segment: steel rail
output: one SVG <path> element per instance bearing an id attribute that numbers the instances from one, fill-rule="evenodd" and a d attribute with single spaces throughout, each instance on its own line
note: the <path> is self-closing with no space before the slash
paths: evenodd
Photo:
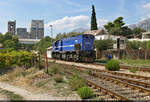
<path id="1" fill-rule="evenodd" d="M 86 85 L 93 86 L 94 86 L 98 89 L 105 90 L 108 94 L 109 92 L 109 95 L 121 100 L 130 100 L 130 99 L 124 96 L 119 94 L 119 93 L 114 92 L 106 88 L 96 84 L 94 82 L 90 81 L 82 76 L 81 76 L 83 80 L 88 84 Z M 74 74 L 72 72 L 64 71 L 66 72 L 72 75 Z"/>
<path id="2" fill-rule="evenodd" d="M 98 73 L 92 73 L 93 76 L 96 77 L 104 79 L 108 81 L 109 81 L 113 82 L 111 81 L 119 83 L 126 87 L 131 87 L 129 88 L 134 89 L 141 90 L 138 92 L 145 92 L 149 94 L 150 94 L 150 89 L 149 89 L 136 85 L 122 81 L 122 78 L 121 81 L 118 77 L 116 80 L 116 77 L 112 77 L 112 75 L 102 74 L 103 73 L 96 74 Z M 109 90 L 106 88 L 102 86 L 100 86 L 91 81 L 87 80 L 89 79 L 84 78 L 84 79 L 87 83 L 91 83 L 91 85 L 93 85 L 98 88 L 102 89 L 106 91 L 112 96 L 112 93 L 115 97 L 119 97 L 119 99 L 126 100 L 130 100 L 132 99 L 128 99 L 130 98 L 123 95 L 120 95 L 120 94 L 111 90 Z M 66 67 L 68 68 L 66 69 L 74 69 L 72 68 Z M 80 71 L 81 73 L 81 70 L 82 69 L 78 68 Z M 72 74 L 74 73 L 70 72 L 68 73 L 72 73 Z M 61 65 L 63 65 L 62 63 Z M 69 66 L 71 66 L 70 64 Z"/>

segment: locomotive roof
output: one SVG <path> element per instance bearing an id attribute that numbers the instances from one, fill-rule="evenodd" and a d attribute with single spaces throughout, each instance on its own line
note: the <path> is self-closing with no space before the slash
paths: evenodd
<path id="1" fill-rule="evenodd" d="M 87 34 L 82 34 L 80 35 L 79 35 L 71 37 L 63 38 L 56 41 L 54 43 L 58 41 L 67 39 L 77 37 L 87 35 L 93 36 L 95 35 Z"/>

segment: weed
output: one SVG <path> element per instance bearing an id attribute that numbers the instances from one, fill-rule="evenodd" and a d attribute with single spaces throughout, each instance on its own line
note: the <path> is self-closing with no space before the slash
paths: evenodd
<path id="1" fill-rule="evenodd" d="M 90 70 L 88 70 L 88 74 L 91 75 L 92 75 L 92 71 Z"/>
<path id="2" fill-rule="evenodd" d="M 73 75 L 75 76 L 71 76 L 73 77 L 69 79 L 69 84 L 71 88 L 73 91 L 78 89 L 79 88 L 84 87 L 82 86 L 86 86 L 85 82 L 84 81 L 81 77 L 78 76 L 80 75 Z"/>
<path id="3" fill-rule="evenodd" d="M 63 81 L 63 77 L 59 74 L 55 74 L 54 77 L 54 81 L 55 79 L 56 83 L 59 83 Z"/>
<path id="4" fill-rule="evenodd" d="M 133 73 L 136 73 L 136 70 L 134 68 L 130 68 L 129 71 Z"/>
<path id="5" fill-rule="evenodd" d="M 113 59 L 112 59 L 109 61 L 108 62 L 105 66 L 107 70 L 113 71 L 117 71 L 120 70 L 120 65 L 118 61 Z"/>
<path id="6" fill-rule="evenodd" d="M 79 96 L 83 99 L 85 99 L 92 98 L 94 95 L 92 89 L 91 89 L 87 87 L 81 87 L 83 88 L 79 88 L 77 92 Z"/>
<path id="7" fill-rule="evenodd" d="M 14 93 L 10 91 L 4 90 L 3 91 L 1 88 L 0 93 L 7 95 L 10 100 L 12 101 L 15 100 L 13 101 L 19 100 L 23 100 L 23 96 L 22 98 L 21 96 Z"/>
<path id="8" fill-rule="evenodd" d="M 46 80 L 42 81 L 41 81 L 37 83 L 36 84 L 37 87 L 42 87 L 47 83 L 49 82 Z"/>
<path id="9" fill-rule="evenodd" d="M 61 73 L 60 72 L 59 66 L 57 65 L 51 65 L 48 69 L 48 74 L 52 75 L 57 74 Z"/>

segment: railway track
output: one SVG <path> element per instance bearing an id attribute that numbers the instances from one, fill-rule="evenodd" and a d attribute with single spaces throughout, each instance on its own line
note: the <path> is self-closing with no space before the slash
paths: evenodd
<path id="1" fill-rule="evenodd" d="M 139 85 L 146 88 L 150 88 L 150 77 L 141 76 L 137 75 L 124 73 L 118 72 L 109 71 L 105 70 L 101 70 L 92 68 L 84 67 L 78 67 L 80 66 L 76 67 L 76 68 L 81 69 L 87 69 L 92 71 L 93 72 L 97 73 L 98 74 L 109 75 L 111 77 L 116 78 L 120 80 L 124 80 L 123 81 L 138 85 Z"/>
<path id="2" fill-rule="evenodd" d="M 121 70 L 122 69 L 124 69 L 128 70 L 132 68 L 138 71 L 149 72 L 150 72 L 150 68 L 142 67 L 128 66 L 120 65 Z M 103 63 L 88 63 L 89 66 L 90 65 L 101 66 L 105 66 L 105 64 Z M 50 60 L 56 60 L 56 59 L 47 58 Z M 87 64 L 87 63 L 83 63 L 79 62 L 77 63 L 83 64 Z M 45 58 L 44 55 L 43 58 Z M 58 62 L 59 60 L 57 58 Z M 60 61 L 62 61 L 61 59 Z M 74 63 L 76 63 L 75 61 Z"/>
<path id="3" fill-rule="evenodd" d="M 97 92 L 104 92 L 104 94 L 109 94 L 111 99 L 128 100 L 146 100 L 146 97 L 149 101 L 150 97 L 150 90 L 143 87 L 138 86 L 133 84 L 122 81 L 115 78 L 109 77 L 111 76 L 106 75 L 98 74 L 100 75 L 95 74 L 91 75 L 88 75 L 83 72 L 83 70 L 77 70 L 80 72 L 80 76 L 86 81 L 87 85 L 91 86 L 92 88 L 96 89 Z M 64 71 L 68 73 L 70 74 L 73 74 L 74 70 L 72 68 L 68 68 L 67 66 L 67 70 Z"/>
<path id="4" fill-rule="evenodd" d="M 64 63 L 56 63 L 60 65 L 61 65 L 69 70 L 64 70 L 72 73 L 75 71 L 71 72 L 72 68 L 71 67 L 76 67 L 72 70 L 76 70 L 76 72 L 80 73 L 80 74 L 84 79 L 88 85 L 95 88 L 98 92 L 98 93 L 103 92 L 109 94 L 111 99 L 115 99 L 128 100 L 150 100 L 150 77 L 141 76 L 137 75 L 123 73 L 110 71 L 104 70 L 94 69 L 90 68 L 68 65 L 67 65 Z M 87 71 L 91 71 L 91 75 L 89 75 L 88 76 Z M 68 67 L 70 66 L 70 68 Z"/>
<path id="5" fill-rule="evenodd" d="M 150 77 L 147 77 L 136 75 L 123 73 L 115 72 L 104 70 L 99 70 L 86 68 L 80 67 L 76 67 L 77 70 L 78 68 L 78 72 L 83 72 L 84 74 L 84 70 L 82 69 L 87 69 L 91 71 L 91 75 L 98 76 L 100 77 L 98 78 L 101 78 L 100 75 L 102 76 L 106 76 L 112 78 L 118 79 L 118 80 L 126 82 L 140 86 L 144 87 L 145 88 L 149 88 L 150 90 Z"/>
<path id="6" fill-rule="evenodd" d="M 120 68 L 123 69 L 129 70 L 129 69 L 133 68 L 134 70 L 146 72 L 150 72 L 150 68 L 146 67 L 140 67 L 130 66 L 120 65 Z M 99 66 L 105 66 L 105 64 L 101 63 L 94 63 L 90 65 L 99 65 L 97 66 L 101 65 Z"/>

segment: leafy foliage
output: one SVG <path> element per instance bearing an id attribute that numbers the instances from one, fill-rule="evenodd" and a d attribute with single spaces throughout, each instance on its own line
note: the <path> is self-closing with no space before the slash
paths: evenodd
<path id="1" fill-rule="evenodd" d="M 137 50 L 141 49 L 146 50 L 150 50 L 150 41 L 142 41 L 144 42 L 138 41 L 127 41 L 127 47 L 129 47 L 133 49 L 133 50 Z"/>
<path id="2" fill-rule="evenodd" d="M 120 65 L 118 61 L 113 59 L 112 59 L 109 61 L 108 62 L 105 66 L 106 69 L 112 71 L 116 71 L 120 70 Z"/>
<path id="3" fill-rule="evenodd" d="M 133 29 L 133 34 L 134 38 L 142 38 L 142 33 L 146 31 L 145 30 L 141 28 L 136 27 L 136 28 Z"/>
<path id="4" fill-rule="evenodd" d="M 14 65 L 17 66 L 15 65 L 20 66 L 31 66 L 32 65 L 31 60 L 33 56 L 35 56 L 33 53 L 25 51 L 21 51 L 9 50 L 6 49 L 6 51 L 0 52 L 0 60 L 1 64 L 0 62 L 0 68 L 1 68 L 9 67 Z"/>
<path id="5" fill-rule="evenodd" d="M 91 30 L 98 30 L 97 26 L 97 22 L 96 17 L 95 8 L 93 4 L 92 6 L 92 10 L 91 23 Z"/>
<path id="6" fill-rule="evenodd" d="M 147 50 L 150 50 L 150 41 L 148 41 L 146 45 Z"/>
<path id="7" fill-rule="evenodd" d="M 53 41 L 55 40 L 47 36 L 45 38 L 41 39 L 42 40 L 33 47 L 40 52 L 42 54 L 46 53 L 46 49 L 51 46 Z"/>
<path id="8" fill-rule="evenodd" d="M 79 88 L 77 92 L 79 96 L 83 99 L 85 99 L 92 98 L 94 95 L 92 89 L 91 89 L 87 87 L 81 87 L 83 88 Z"/>
<path id="9" fill-rule="evenodd" d="M 5 35 L 1 34 L 0 35 L 0 42 L 3 46 L 5 48 L 14 48 L 16 50 L 20 49 L 20 46 L 19 41 L 17 36 L 13 36 L 9 33 L 7 32 Z"/>
<path id="10" fill-rule="evenodd" d="M 114 41 L 112 40 L 95 40 L 94 44 L 96 49 L 99 50 L 104 50 L 111 49 L 113 46 Z"/>
<path id="11" fill-rule="evenodd" d="M 123 17 L 118 17 L 118 18 L 113 21 L 114 22 L 109 22 L 105 25 L 104 26 L 108 33 L 112 35 L 120 35 L 128 37 L 130 35 L 132 35 L 132 30 L 126 26 L 125 27 L 125 23 L 123 21 Z"/>

